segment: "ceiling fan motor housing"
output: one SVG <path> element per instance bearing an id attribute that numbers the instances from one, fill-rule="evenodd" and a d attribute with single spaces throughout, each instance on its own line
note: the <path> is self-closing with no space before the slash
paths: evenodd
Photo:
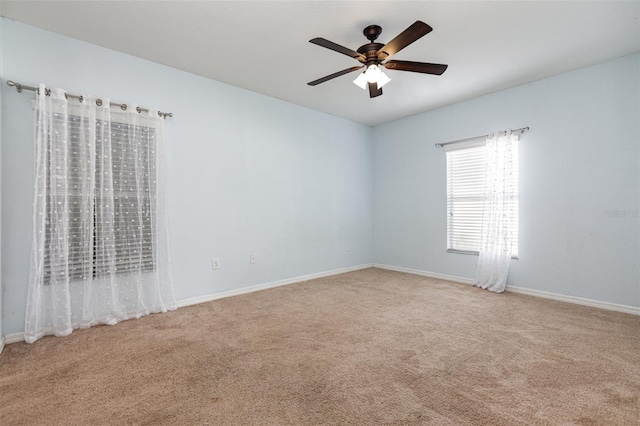
<path id="1" fill-rule="evenodd" d="M 370 42 L 358 48 L 357 52 L 362 54 L 366 56 L 366 66 L 374 65 L 378 65 L 380 62 L 378 58 L 377 53 L 384 45 L 384 44 L 374 42 L 382 32 L 382 28 L 377 25 L 371 25 L 366 27 L 363 31 L 363 33 Z"/>
<path id="2" fill-rule="evenodd" d="M 385 45 L 378 43 L 371 43 L 364 45 L 358 49 L 358 53 L 363 53 L 366 57 L 366 62 L 365 62 L 367 66 L 373 65 L 377 65 L 381 62 L 378 58 L 377 51 Z"/>

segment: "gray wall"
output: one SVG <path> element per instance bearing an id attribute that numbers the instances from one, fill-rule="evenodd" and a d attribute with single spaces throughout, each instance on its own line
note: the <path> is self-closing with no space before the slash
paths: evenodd
<path id="1" fill-rule="evenodd" d="M 531 131 L 521 137 L 519 157 L 520 171 L 520 260 L 513 260 L 509 283 L 514 286 L 640 307 L 639 234 L 638 216 L 612 217 L 606 215 L 606 210 L 635 211 L 639 208 L 640 84 L 640 55 L 636 54 L 390 123 L 374 128 L 374 262 L 462 277 L 474 277 L 477 256 L 446 253 L 446 197 L 445 154 L 433 144 L 468 137 L 503 129 L 531 126 Z"/>
<path id="2" fill-rule="evenodd" d="M 168 198 L 173 255 L 174 281 L 177 299 L 183 299 L 372 262 L 372 163 L 371 128 L 237 88 L 12 21 L 3 19 L 5 37 L 3 78 L 30 84 L 44 83 L 52 87 L 61 87 L 72 93 L 89 93 L 173 112 L 175 117 L 166 121 L 166 135 L 168 143 Z M 19 94 L 3 86 L 2 113 L 2 282 L 4 287 L 3 332 L 7 334 L 23 331 L 32 230 L 33 158 L 31 94 Z M 213 271 L 210 264 L 213 257 L 221 258 L 221 270 Z M 256 253 L 257 263 L 249 266 L 249 253 Z M 348 241 L 353 248 L 346 251 Z"/>

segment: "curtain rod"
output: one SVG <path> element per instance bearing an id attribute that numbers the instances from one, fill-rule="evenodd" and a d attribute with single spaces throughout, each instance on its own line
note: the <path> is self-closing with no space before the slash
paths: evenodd
<path id="1" fill-rule="evenodd" d="M 24 90 L 26 90 L 38 92 L 40 90 L 36 87 L 30 86 L 20 84 L 10 80 L 7 80 L 7 85 L 12 87 L 16 87 L 17 92 L 20 93 Z M 127 104 L 122 104 L 110 102 L 110 106 L 115 106 L 120 107 L 124 112 L 127 108 Z M 169 113 L 158 111 L 158 115 L 163 118 L 173 117 L 173 114 L 169 112 Z M 79 99 L 82 103 L 83 97 L 79 95 L 69 94 L 65 92 L 65 97 L 69 97 Z M 136 109 L 138 113 L 143 111 L 148 112 L 149 110 L 145 108 L 137 107 Z M 96 103 L 99 107 L 103 104 L 101 99 L 96 99 Z M 50 94 L 50 89 L 46 89 L 46 95 L 49 96 Z"/>
<path id="2" fill-rule="evenodd" d="M 444 143 L 436 143 L 435 146 L 438 147 L 442 147 L 446 145 L 455 144 L 485 137 L 489 136 L 487 133 L 486 135 L 482 135 L 474 137 L 466 138 L 453 141 Z M 519 132 L 523 133 L 529 130 L 530 129 L 528 126 L 526 127 L 516 129 L 512 129 L 511 132 Z"/>

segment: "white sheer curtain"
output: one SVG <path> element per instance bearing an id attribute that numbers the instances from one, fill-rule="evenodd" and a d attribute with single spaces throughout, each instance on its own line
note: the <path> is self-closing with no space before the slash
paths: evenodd
<path id="1" fill-rule="evenodd" d="M 484 201 L 480 252 L 474 285 L 495 292 L 503 292 L 506 286 L 510 262 L 515 249 L 514 245 L 517 232 L 517 181 L 515 173 L 516 169 L 518 134 L 507 131 L 489 135 L 486 141 L 486 157 L 487 161 L 484 185 Z"/>
<path id="2" fill-rule="evenodd" d="M 36 100 L 34 127 L 36 162 L 33 238 L 25 327 L 25 341 L 32 343 L 46 334 L 69 335 L 74 328 L 116 323 L 123 320 L 175 309 L 168 238 L 164 173 L 164 147 L 163 120 L 156 111 L 138 112 L 135 105 L 129 105 L 126 110 L 109 108 L 109 100 L 85 96 L 80 100 L 66 97 L 62 89 L 52 89 L 47 96 L 44 85 L 40 85 Z"/>

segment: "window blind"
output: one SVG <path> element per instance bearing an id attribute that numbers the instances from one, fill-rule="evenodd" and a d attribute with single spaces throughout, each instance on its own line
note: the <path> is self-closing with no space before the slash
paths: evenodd
<path id="1" fill-rule="evenodd" d="M 153 248 L 155 220 L 151 206 L 155 203 L 156 193 L 155 146 L 155 130 L 146 127 L 110 122 L 111 140 L 111 155 L 110 180 L 104 181 L 96 186 L 96 212 L 102 212 L 103 218 L 97 214 L 95 218 L 97 247 L 103 249 L 109 245 L 103 239 L 111 232 L 102 232 L 103 224 L 112 221 L 113 233 L 115 240 L 114 249 L 117 273 L 122 273 L 153 270 Z M 99 249 L 96 254 L 94 263 L 97 276 L 109 274 L 109 263 L 104 254 Z M 96 179 L 104 175 L 104 169 L 108 164 L 96 162 Z M 96 152 L 98 156 L 104 150 L 100 138 L 96 139 Z M 100 192 L 108 188 L 112 190 L 113 197 L 99 197 Z M 111 202 L 113 201 L 113 216 L 109 217 L 106 213 L 110 211 L 102 204 Z M 96 125 L 105 125 L 99 121 Z"/>
<path id="2" fill-rule="evenodd" d="M 484 140 L 469 143 L 452 145 L 446 148 L 447 186 L 447 251 L 474 254 L 479 252 L 481 245 L 481 236 L 483 220 L 484 188 L 486 153 Z M 514 172 L 512 176 L 514 183 L 515 193 L 505 194 L 506 200 L 515 211 L 513 229 L 518 229 L 518 195 L 517 191 L 518 173 L 518 161 L 514 165 Z M 515 256 L 517 256 L 518 236 L 516 231 L 514 238 Z M 518 159 L 517 152 L 518 142 L 513 142 L 514 157 Z"/>
<path id="3" fill-rule="evenodd" d="M 68 158 L 68 171 L 56 170 L 46 176 L 47 210 L 45 225 L 44 258 L 43 272 L 45 284 L 51 282 L 53 274 L 68 274 L 70 279 L 78 280 L 111 274 L 153 270 L 154 240 L 153 230 L 155 218 L 151 207 L 156 198 L 155 141 L 155 129 L 113 122 L 101 133 L 100 126 L 105 124 L 98 120 L 95 128 L 96 141 L 93 167 L 80 162 L 89 155 L 90 147 L 79 142 L 92 132 L 87 121 L 78 117 L 54 113 L 52 127 L 53 131 L 69 132 L 69 149 L 47 151 L 47 162 L 52 164 L 54 155 Z M 68 230 L 66 241 L 68 263 L 64 266 L 58 263 L 59 254 L 52 250 L 60 236 L 52 232 L 54 220 L 62 221 L 61 217 L 67 217 L 65 226 Z M 111 162 L 98 161 L 107 157 L 101 136 L 106 131 L 110 133 Z M 108 242 L 110 234 L 115 240 L 112 245 Z M 102 193 L 111 193 L 103 198 Z M 91 185 L 95 190 L 89 191 Z"/>

